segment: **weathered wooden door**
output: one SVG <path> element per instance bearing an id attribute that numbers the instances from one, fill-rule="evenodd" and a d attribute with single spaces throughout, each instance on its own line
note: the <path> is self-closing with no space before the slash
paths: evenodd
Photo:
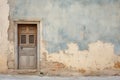
<path id="1" fill-rule="evenodd" d="M 19 64 L 19 69 L 36 69 L 37 63 L 37 25 L 35 24 L 18 24 L 18 49 L 19 47 L 18 52 L 18 64 L 19 62 L 18 66 Z"/>

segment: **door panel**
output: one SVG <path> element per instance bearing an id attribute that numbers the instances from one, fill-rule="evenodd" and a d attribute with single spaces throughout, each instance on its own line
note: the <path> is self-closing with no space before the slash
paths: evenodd
<path id="1" fill-rule="evenodd" d="M 19 69 L 35 69 L 37 65 L 37 54 L 36 56 L 37 52 L 37 43 L 36 45 L 37 41 L 37 25 L 29 24 L 19 24 L 18 27 L 18 46 L 19 50 L 18 48 L 19 58 L 18 57 L 19 65 Z"/>

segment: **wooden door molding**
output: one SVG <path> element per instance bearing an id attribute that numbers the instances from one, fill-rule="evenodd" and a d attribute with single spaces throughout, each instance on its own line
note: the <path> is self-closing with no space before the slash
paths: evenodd
<path id="1" fill-rule="evenodd" d="M 28 20 L 24 21 L 21 21 L 17 20 L 19 21 L 14 21 L 15 28 L 14 26 L 15 32 L 15 39 L 14 37 L 15 42 L 14 46 L 15 54 L 15 70 L 18 70 L 18 24 L 37 24 L 37 69 L 39 72 L 39 66 L 40 68 L 39 64 L 41 59 L 40 60 L 41 47 L 40 48 L 42 40 L 42 35 L 41 37 L 42 33 L 42 26 L 40 22 L 41 21 L 32 21 Z"/>

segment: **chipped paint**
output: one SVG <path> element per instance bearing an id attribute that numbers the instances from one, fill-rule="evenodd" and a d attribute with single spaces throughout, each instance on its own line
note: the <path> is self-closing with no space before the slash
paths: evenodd
<path id="1" fill-rule="evenodd" d="M 114 67 L 120 69 L 120 62 L 115 62 Z"/>
<path id="2" fill-rule="evenodd" d="M 42 36 L 44 40 L 45 40 L 47 45 L 46 46 L 47 51 L 50 53 L 56 52 L 60 50 L 64 50 L 67 48 L 67 44 L 73 42 L 77 43 L 79 47 L 79 50 L 87 50 L 90 43 L 93 43 L 99 40 L 106 43 L 112 43 L 114 46 L 114 53 L 118 55 L 119 55 L 120 49 L 120 43 L 119 45 L 120 40 L 119 36 L 120 30 L 119 26 L 120 14 L 119 6 L 120 2 L 119 0 L 76 0 L 50 0 L 52 1 L 46 0 L 25 0 L 27 1 L 21 0 L 9 0 L 11 6 L 10 7 L 10 18 L 12 22 L 15 19 L 19 20 L 21 19 L 25 20 L 26 19 L 36 19 L 41 20 L 43 25 L 43 29 Z M 112 29 L 112 33 L 111 31 Z"/>
<path id="3" fill-rule="evenodd" d="M 102 70 L 106 68 L 112 68 L 114 66 L 114 62 L 118 61 L 120 60 L 120 56 L 119 58 L 116 57 L 119 57 L 115 55 L 114 52 L 114 45 L 110 43 L 104 43 L 100 41 L 95 42 L 97 43 L 93 43 L 89 44 L 89 49 L 87 50 L 81 51 L 78 49 L 78 45 L 76 43 L 72 43 L 68 44 L 68 49 L 64 50 L 65 51 L 60 51 L 57 53 L 52 53 L 47 55 L 47 60 L 49 61 L 53 61 L 60 62 L 64 64 L 69 68 L 71 67 L 78 70 L 82 68 L 82 69 L 89 70 Z"/>
<path id="4" fill-rule="evenodd" d="M 15 69 L 15 55 L 14 51 L 15 47 L 15 31 L 14 20 L 23 20 L 23 21 L 27 20 L 31 21 L 32 20 L 40 20 L 42 28 L 40 30 L 40 40 L 41 40 L 39 45 L 41 45 L 40 48 L 40 71 L 43 71 L 43 73 L 48 74 L 51 70 L 51 74 L 62 73 L 64 75 L 68 74 L 62 72 L 68 71 L 70 74 L 69 70 L 78 71 L 78 75 L 80 73 L 84 74 L 88 72 L 88 70 L 92 72 L 88 74 L 97 74 L 97 73 L 93 71 L 100 71 L 108 69 L 117 69 L 119 72 L 120 55 L 119 57 L 120 51 L 120 34 L 119 36 L 120 30 L 120 23 L 119 25 L 120 17 L 120 1 L 118 0 L 8 0 L 9 5 L 8 7 L 7 0 L 0 0 L 0 9 L 1 13 L 0 18 L 0 23 L 2 27 L 0 27 L 0 41 L 1 39 L 0 46 L 1 51 L 0 54 L 0 72 L 6 72 L 7 69 Z M 10 6 L 10 10 L 9 12 L 9 8 Z M 8 21 L 8 17 L 9 15 L 9 19 Z M 115 73 L 116 75 L 116 70 Z"/>

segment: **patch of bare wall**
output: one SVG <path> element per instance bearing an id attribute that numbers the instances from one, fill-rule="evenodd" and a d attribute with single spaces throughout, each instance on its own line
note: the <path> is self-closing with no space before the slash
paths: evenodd
<path id="1" fill-rule="evenodd" d="M 9 14 L 9 7 L 7 3 L 7 0 L 0 0 L 0 72 L 6 72 L 8 68 L 7 65 L 7 54 L 9 50 L 8 51 L 9 47 L 9 42 L 7 38 L 8 38 L 7 30 L 9 26 L 9 22 L 8 18 Z"/>
<path id="2" fill-rule="evenodd" d="M 60 51 L 56 53 L 50 53 L 52 54 L 48 53 L 44 48 L 43 50 L 44 54 L 44 58 L 42 58 L 46 61 L 46 65 L 44 62 L 43 65 L 44 65 L 43 67 L 45 68 L 45 65 L 50 67 L 47 67 L 47 71 L 44 69 L 42 70 L 46 72 L 44 73 L 51 72 L 48 74 L 52 74 L 55 75 L 55 73 L 61 75 L 65 74 L 66 75 L 71 75 L 71 73 L 70 72 L 66 72 L 66 69 L 71 71 L 73 70 L 72 76 L 74 73 L 74 71 L 78 72 L 79 74 L 76 75 L 82 75 L 79 73 L 81 73 L 85 75 L 116 75 L 114 74 L 120 75 L 119 70 L 120 72 L 120 56 L 115 55 L 114 52 L 114 45 L 110 43 L 104 43 L 100 41 L 97 41 L 97 42 L 89 44 L 89 49 L 87 50 L 81 51 L 78 49 L 78 45 L 75 43 L 69 43 L 68 45 L 68 49 L 64 50 L 65 51 Z M 62 73 L 62 74 L 60 73 L 61 71 Z M 62 68 L 62 72 L 61 70 Z"/>

